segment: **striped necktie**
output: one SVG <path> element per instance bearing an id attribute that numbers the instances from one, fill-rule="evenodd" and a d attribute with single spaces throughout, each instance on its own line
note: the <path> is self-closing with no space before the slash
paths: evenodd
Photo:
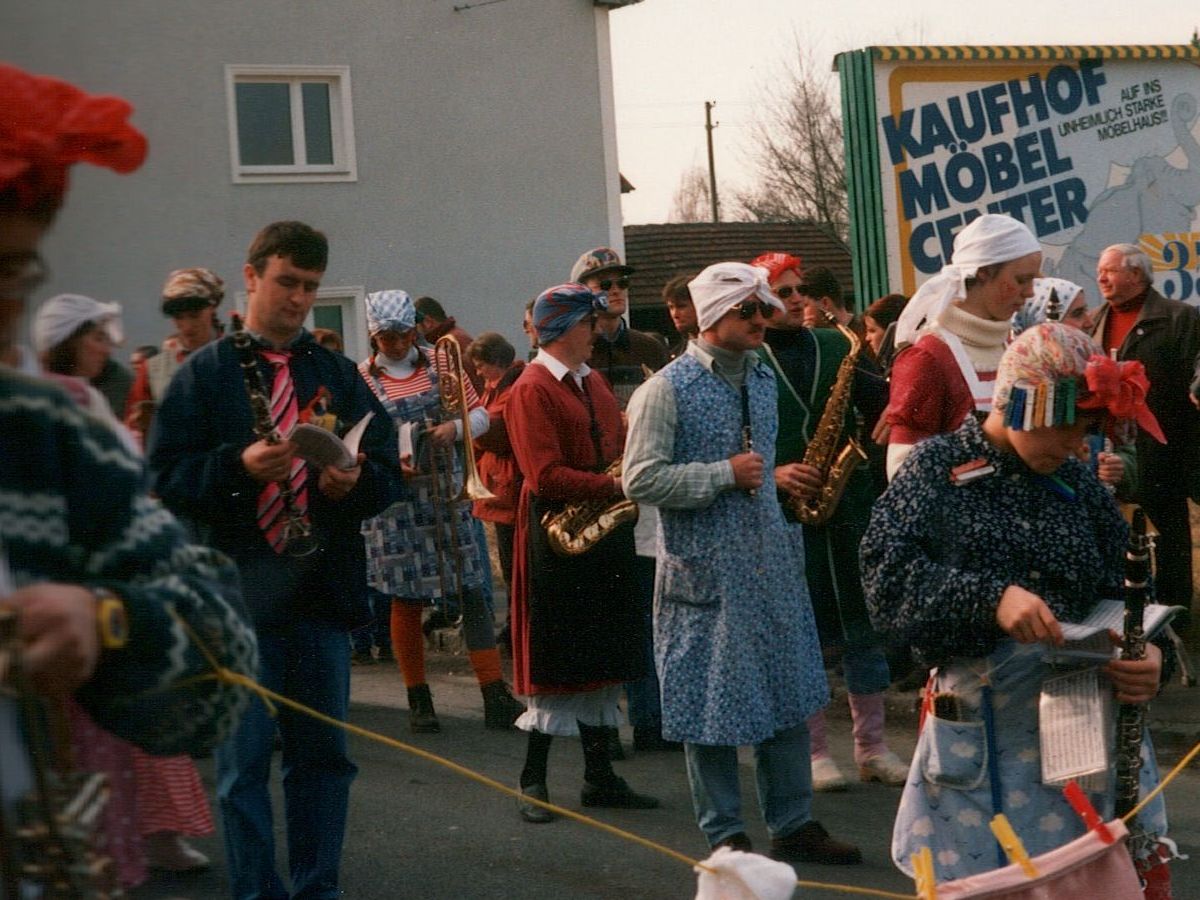
<path id="1" fill-rule="evenodd" d="M 289 365 L 290 351 L 263 350 L 259 352 L 274 368 L 270 402 L 272 418 L 279 434 L 286 437 L 298 420 L 298 405 Z M 265 486 L 259 496 L 257 506 L 257 521 L 268 542 L 277 554 L 285 551 L 288 516 L 278 482 L 271 482 Z M 306 518 L 307 508 L 306 466 L 303 459 L 295 456 L 289 476 L 296 514 Z"/>

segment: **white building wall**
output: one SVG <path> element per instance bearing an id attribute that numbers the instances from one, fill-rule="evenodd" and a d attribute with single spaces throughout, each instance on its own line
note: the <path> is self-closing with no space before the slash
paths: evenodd
<path id="1" fill-rule="evenodd" d="M 326 284 L 377 289 L 391 286 L 434 296 L 472 333 L 497 329 L 523 350 L 522 304 L 544 287 L 564 281 L 575 258 L 586 248 L 619 241 L 621 235 L 610 66 L 607 57 L 607 14 L 588 0 L 518 0 L 455 12 L 464 0 L 345 0 L 333 4 L 282 0 L 181 2 L 177 0 L 42 0 L 0 6 L 0 58 L 40 73 L 56 75 L 94 92 L 117 93 L 135 104 L 134 122 L 149 135 L 150 156 L 142 170 L 128 177 L 77 166 L 68 203 L 45 249 L 53 277 L 39 297 L 70 289 L 126 305 L 127 349 L 160 339 L 168 325 L 158 312 L 159 289 L 169 269 L 203 264 L 223 275 L 230 290 L 223 310 L 233 305 L 246 248 L 256 229 L 273 220 L 298 218 L 328 233 L 332 251 Z M 224 69 L 226 64 L 347 65 L 351 71 L 358 180 L 350 183 L 233 184 Z"/>

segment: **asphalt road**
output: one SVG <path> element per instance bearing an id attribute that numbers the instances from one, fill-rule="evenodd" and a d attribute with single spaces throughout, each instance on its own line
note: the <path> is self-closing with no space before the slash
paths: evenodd
<path id="1" fill-rule="evenodd" d="M 438 765 L 353 736 L 352 749 L 361 771 L 353 789 L 342 873 L 343 892 L 350 898 L 504 898 L 508 900 L 576 898 L 680 900 L 694 896 L 697 878 L 687 864 L 568 819 L 534 827 L 517 819 L 514 800 Z M 483 729 L 480 697 L 464 657 L 441 653 L 430 655 L 430 679 L 442 727 L 440 735 L 409 734 L 402 681 L 392 665 L 354 668 L 352 722 L 437 754 L 507 784 L 514 784 L 524 759 L 524 735 Z M 866 863 L 853 867 L 804 867 L 799 878 L 910 893 L 913 885 L 890 862 L 888 846 L 899 789 L 854 783 L 847 793 L 817 795 L 814 815 L 836 836 L 859 843 Z M 660 797 L 662 808 L 650 811 L 593 811 L 599 819 L 698 859 L 705 854 L 705 844 L 693 822 L 681 753 L 633 754 L 615 767 L 636 789 Z M 1175 864 L 1176 900 L 1200 900 L 1200 770 L 1193 766 L 1172 786 L 1168 799 L 1173 835 L 1194 862 Z M 137 900 L 228 897 L 218 837 L 195 841 L 215 861 L 211 870 L 190 876 L 157 875 L 131 895 Z M 552 801 L 578 811 L 583 758 L 577 740 L 559 739 L 551 751 L 549 783 Z M 751 759 L 743 755 L 743 793 L 752 840 L 764 848 L 768 840 L 755 806 Z M 849 722 L 835 703 L 829 724 L 834 757 L 851 773 Z M 888 740 L 905 757 L 913 745 L 911 716 L 892 715 Z M 1199 709 L 1200 689 L 1175 692 L 1173 709 Z M 285 856 L 276 777 L 277 833 L 280 860 Z M 1163 756 L 1176 758 L 1186 742 L 1175 735 Z M 800 890 L 796 897 L 839 897 L 827 891 Z M 200 769 L 211 789 L 212 761 L 203 761 Z"/>

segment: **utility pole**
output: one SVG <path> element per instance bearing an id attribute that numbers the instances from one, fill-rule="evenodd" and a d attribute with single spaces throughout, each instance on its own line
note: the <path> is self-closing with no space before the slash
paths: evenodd
<path id="1" fill-rule="evenodd" d="M 714 123 L 711 116 L 712 110 L 716 105 L 716 101 L 705 101 L 705 106 L 707 149 L 710 184 L 710 194 L 712 221 L 717 224 L 720 220 L 714 159 L 713 132 L 718 123 Z"/>

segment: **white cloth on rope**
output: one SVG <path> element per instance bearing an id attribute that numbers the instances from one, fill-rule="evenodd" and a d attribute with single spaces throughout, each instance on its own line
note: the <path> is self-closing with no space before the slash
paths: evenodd
<path id="1" fill-rule="evenodd" d="M 790 865 L 753 853 L 737 851 L 727 847 L 720 847 L 694 869 L 699 875 L 696 900 L 789 900 L 793 895 L 796 883 L 796 873 Z"/>

